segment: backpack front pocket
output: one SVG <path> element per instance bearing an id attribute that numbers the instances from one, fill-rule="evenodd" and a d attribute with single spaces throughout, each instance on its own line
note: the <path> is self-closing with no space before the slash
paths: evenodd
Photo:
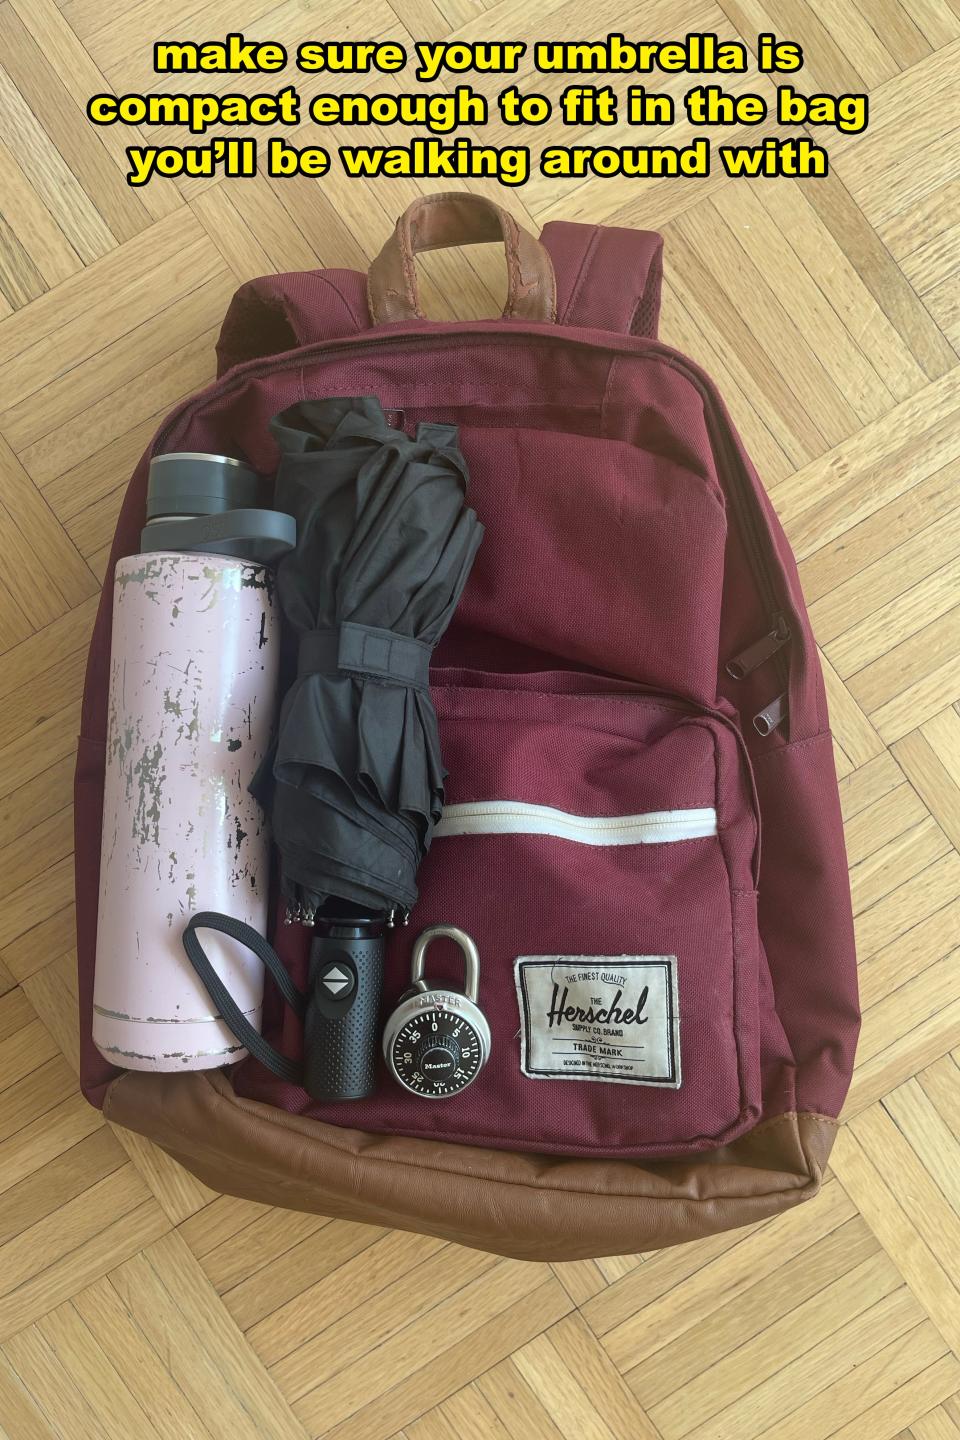
<path id="1" fill-rule="evenodd" d="M 491 1059 L 475 1081 L 460 1094 L 435 1102 L 406 1094 L 384 1073 L 377 1096 L 359 1104 L 311 1107 L 310 1114 L 352 1126 L 519 1149 L 574 1154 L 679 1155 L 724 1142 L 754 1123 L 759 1114 L 758 963 L 754 881 L 758 835 L 750 772 L 734 727 L 719 714 L 592 677 L 565 674 L 494 676 L 441 671 L 433 686 L 448 774 L 446 807 L 419 875 L 420 897 L 407 928 L 390 942 L 386 1003 L 393 1004 L 408 984 L 411 943 L 426 926 L 446 923 L 466 930 L 480 946 L 480 999 L 492 1031 Z M 428 981 L 461 983 L 455 947 L 431 946 Z"/>

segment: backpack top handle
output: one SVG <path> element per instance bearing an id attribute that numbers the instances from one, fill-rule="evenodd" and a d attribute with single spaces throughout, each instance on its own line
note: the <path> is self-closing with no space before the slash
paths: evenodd
<path id="1" fill-rule="evenodd" d="M 556 282 L 551 258 L 545 247 L 507 212 L 485 197 L 469 193 L 441 193 L 418 197 L 398 219 L 395 230 L 369 268 L 368 299 L 371 318 L 375 325 L 426 318 L 421 308 L 414 259 L 418 252 L 460 245 L 501 240 L 505 246 L 508 274 L 508 293 L 503 318 L 552 323 L 556 318 Z"/>

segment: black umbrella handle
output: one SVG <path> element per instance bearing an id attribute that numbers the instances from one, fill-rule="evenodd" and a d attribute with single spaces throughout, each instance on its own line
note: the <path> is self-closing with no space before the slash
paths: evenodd
<path id="1" fill-rule="evenodd" d="M 384 962 L 383 923 L 378 921 L 338 922 L 325 920 L 311 946 L 307 1010 L 305 1020 L 304 1087 L 314 1099 L 330 1101 L 362 1099 L 375 1091 Z"/>

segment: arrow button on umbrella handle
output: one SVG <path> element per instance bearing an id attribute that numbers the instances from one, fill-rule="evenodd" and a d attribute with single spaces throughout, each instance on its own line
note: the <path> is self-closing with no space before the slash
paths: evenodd
<path id="1" fill-rule="evenodd" d="M 349 1008 L 357 989 L 357 974 L 354 963 L 348 955 L 336 953 L 321 963 L 315 974 L 313 991 L 315 1003 L 321 1012 L 332 1017 L 338 1016 Z"/>

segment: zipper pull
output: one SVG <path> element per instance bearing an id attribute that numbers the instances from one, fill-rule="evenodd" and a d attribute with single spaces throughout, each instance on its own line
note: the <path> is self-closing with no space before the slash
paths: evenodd
<path id="1" fill-rule="evenodd" d="M 727 662 L 725 668 L 728 674 L 735 679 L 743 679 L 775 654 L 790 640 L 790 630 L 783 615 L 779 613 L 774 616 L 774 629 Z"/>
<path id="2" fill-rule="evenodd" d="M 785 694 L 781 694 L 776 698 L 753 718 L 753 725 L 758 734 L 765 737 L 778 727 L 786 717 L 787 711 L 787 698 Z"/>

